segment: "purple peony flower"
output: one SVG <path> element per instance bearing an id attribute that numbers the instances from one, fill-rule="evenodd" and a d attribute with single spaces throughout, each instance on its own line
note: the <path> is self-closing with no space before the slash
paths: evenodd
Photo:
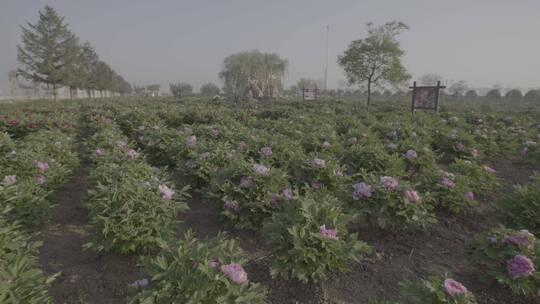
<path id="1" fill-rule="evenodd" d="M 474 201 L 475 197 L 473 192 L 470 191 L 464 194 L 464 198 L 469 201 Z"/>
<path id="2" fill-rule="evenodd" d="M 527 249 L 532 250 L 534 247 L 534 243 L 530 239 L 534 237 L 533 233 L 532 235 L 528 230 L 521 230 L 519 231 L 513 235 L 508 235 L 503 238 L 503 243 L 527 248 Z"/>
<path id="3" fill-rule="evenodd" d="M 535 270 L 533 262 L 527 257 L 522 255 L 516 255 L 515 257 L 507 261 L 507 270 L 509 275 L 514 279 L 531 276 Z"/>
<path id="4" fill-rule="evenodd" d="M 399 185 L 398 181 L 394 177 L 388 176 L 384 176 L 380 178 L 380 183 L 381 187 L 388 191 L 393 191 L 397 189 Z"/>
<path id="5" fill-rule="evenodd" d="M 186 144 L 188 147 L 192 147 L 196 145 L 197 143 L 197 137 L 194 135 L 189 136 L 186 140 Z"/>
<path id="6" fill-rule="evenodd" d="M 373 188 L 369 185 L 363 182 L 359 183 L 357 183 L 353 185 L 352 184 L 353 190 L 353 198 L 357 200 L 365 198 L 370 198 L 373 194 Z"/>
<path id="7" fill-rule="evenodd" d="M 238 284 L 242 284 L 247 282 L 248 280 L 247 273 L 246 273 L 241 265 L 234 263 L 226 265 L 222 265 L 220 268 L 224 275 L 234 282 Z"/>
<path id="8" fill-rule="evenodd" d="M 325 160 L 317 158 L 316 158 L 312 160 L 312 165 L 317 168 L 325 168 L 326 164 Z"/>
<path id="9" fill-rule="evenodd" d="M 219 129 L 215 128 L 214 128 L 211 130 L 211 135 L 214 137 L 220 136 L 218 135 L 220 134 Z"/>
<path id="10" fill-rule="evenodd" d="M 465 147 L 463 143 L 460 142 L 456 144 L 455 143 L 454 147 L 456 151 L 464 151 L 465 149 Z"/>
<path id="11" fill-rule="evenodd" d="M 443 289 L 446 294 L 453 298 L 458 297 L 467 293 L 468 291 L 466 287 L 459 282 L 458 282 L 453 279 L 449 278 L 444 281 L 443 285 Z"/>
<path id="12" fill-rule="evenodd" d="M 417 158 L 418 156 L 417 157 L 417 152 L 413 150 L 409 150 L 405 153 L 405 157 L 410 160 L 413 160 Z"/>
<path id="13" fill-rule="evenodd" d="M 484 165 L 484 168 L 485 172 L 491 174 L 496 173 L 496 170 L 486 165 L 485 167 Z"/>
<path id="14" fill-rule="evenodd" d="M 36 164 L 36 166 L 40 172 L 46 172 L 49 168 L 49 167 L 48 163 L 39 161 L 37 161 Z"/>
<path id="15" fill-rule="evenodd" d="M 259 153 L 263 156 L 268 157 L 272 155 L 273 153 L 272 149 L 270 148 L 272 147 L 265 147 L 261 148 Z"/>
<path id="16" fill-rule="evenodd" d="M 220 265 L 219 264 L 217 261 L 211 260 L 209 261 L 208 262 L 208 266 L 211 268 L 216 268 Z"/>
<path id="17" fill-rule="evenodd" d="M 420 203 L 421 199 L 421 198 L 417 191 L 411 190 L 406 190 L 404 194 L 407 200 L 412 203 Z"/>
<path id="18" fill-rule="evenodd" d="M 239 206 L 237 202 L 228 200 L 224 200 L 224 203 L 223 208 L 226 210 L 234 212 L 238 212 L 239 210 Z"/>
<path id="19" fill-rule="evenodd" d="M 95 154 L 98 156 L 102 156 L 106 154 L 105 153 L 102 149 L 99 148 L 95 150 Z"/>
<path id="20" fill-rule="evenodd" d="M 446 188 L 451 189 L 455 187 L 455 183 L 450 179 L 445 177 L 439 181 L 439 185 L 440 185 Z"/>
<path id="21" fill-rule="evenodd" d="M 269 198 L 269 202 L 270 206 L 274 206 L 273 207 L 277 205 L 279 201 L 279 196 L 275 194 L 270 194 Z"/>
<path id="22" fill-rule="evenodd" d="M 38 175 L 34 177 L 37 183 L 41 185 L 46 183 L 46 179 L 45 177 L 41 175 Z"/>
<path id="23" fill-rule="evenodd" d="M 265 176 L 269 175 L 269 171 L 270 171 L 266 166 L 259 164 L 254 164 L 252 168 L 255 173 L 259 175 Z"/>
<path id="24" fill-rule="evenodd" d="M 287 188 L 282 191 L 282 193 L 283 197 L 287 200 L 292 200 L 294 196 L 293 191 L 289 188 Z"/>
<path id="25" fill-rule="evenodd" d="M 15 184 L 17 180 L 16 175 L 9 175 L 5 176 L 3 182 L 5 183 L 3 184 L 7 186 Z"/>
<path id="26" fill-rule="evenodd" d="M 138 158 L 139 154 L 139 153 L 132 149 L 129 149 L 126 153 L 126 157 L 132 159 Z"/>
<path id="27" fill-rule="evenodd" d="M 148 286 L 149 280 L 145 278 L 143 279 L 134 281 L 133 283 L 129 284 L 130 287 L 138 289 L 142 289 Z"/>
<path id="28" fill-rule="evenodd" d="M 253 178 L 249 176 L 242 176 L 240 180 L 240 186 L 244 188 L 250 188 L 254 186 L 255 185 L 254 182 Z"/>
<path id="29" fill-rule="evenodd" d="M 335 229 L 327 229 L 325 225 L 323 225 L 319 227 L 319 231 L 320 235 L 324 238 L 335 240 L 336 240 L 340 239 L 337 237 L 337 230 Z"/>
<path id="30" fill-rule="evenodd" d="M 175 191 L 171 189 L 166 185 L 162 184 L 163 185 L 159 185 L 159 191 L 162 195 L 163 199 L 170 200 L 172 199 L 172 197 L 175 193 Z"/>

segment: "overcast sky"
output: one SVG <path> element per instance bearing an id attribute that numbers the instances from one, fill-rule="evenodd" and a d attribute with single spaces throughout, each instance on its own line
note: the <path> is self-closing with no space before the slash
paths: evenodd
<path id="1" fill-rule="evenodd" d="M 439 73 L 447 79 L 467 80 L 470 85 L 485 87 L 494 85 L 511 86 L 525 88 L 540 87 L 540 0 L 329 0 L 184 0 L 0 0 L 0 80 L 7 78 L 7 71 L 16 68 L 16 47 L 20 42 L 20 25 L 36 22 L 39 10 L 47 4 L 53 6 L 69 22 L 71 30 L 83 41 L 89 41 L 96 49 L 101 58 L 133 84 L 159 83 L 163 86 L 175 81 L 187 81 L 198 87 L 207 80 L 219 83 L 218 74 L 224 57 L 237 51 L 257 49 L 266 52 L 274 52 L 289 60 L 287 84 L 291 84 L 301 77 L 323 79 L 326 50 L 326 26 L 330 25 L 330 36 L 328 84 L 335 89 L 345 79 L 342 70 L 336 63 L 336 56 L 342 53 L 351 41 L 365 36 L 367 22 L 383 23 L 390 20 L 400 20 L 408 24 L 412 29 L 402 34 L 400 40 L 405 51 L 404 64 L 415 78 L 430 72 Z"/>

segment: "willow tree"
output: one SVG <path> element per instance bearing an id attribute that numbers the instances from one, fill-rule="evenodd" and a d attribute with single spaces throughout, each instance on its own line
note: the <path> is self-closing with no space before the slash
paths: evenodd
<path id="1" fill-rule="evenodd" d="M 401 31 L 408 29 L 407 25 L 401 22 L 392 21 L 388 22 L 381 26 L 375 26 L 368 22 L 368 36 L 364 39 L 352 41 L 349 47 L 344 53 L 338 57 L 338 63 L 344 68 L 349 84 L 359 84 L 366 83 L 367 87 L 367 104 L 369 108 L 371 98 L 371 92 L 372 86 L 388 83 L 394 85 L 399 85 L 410 77 L 402 63 L 400 58 L 405 54 L 396 38 Z"/>
<path id="2" fill-rule="evenodd" d="M 280 96 L 283 91 L 283 80 L 287 70 L 288 64 L 287 60 L 281 58 L 276 54 L 262 53 L 258 51 L 246 51 L 228 56 L 224 60 L 223 68 L 219 75 L 220 79 L 224 81 L 224 91 L 230 98 L 236 101 L 243 100 L 251 97 L 257 99 L 274 98 Z"/>

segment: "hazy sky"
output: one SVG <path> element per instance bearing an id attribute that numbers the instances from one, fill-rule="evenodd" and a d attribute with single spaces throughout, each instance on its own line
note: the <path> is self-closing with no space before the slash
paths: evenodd
<path id="1" fill-rule="evenodd" d="M 133 84 L 161 83 L 163 87 L 174 81 L 187 81 L 198 87 L 207 80 L 219 83 L 218 74 L 224 57 L 237 51 L 257 49 L 266 52 L 275 52 L 289 60 L 288 85 L 303 77 L 322 79 L 324 74 L 326 25 L 330 25 L 329 72 L 329 87 L 337 87 L 344 79 L 343 72 L 336 62 L 336 56 L 342 53 L 351 41 L 365 36 L 367 22 L 383 23 L 394 19 L 406 22 L 412 29 L 399 37 L 405 50 L 404 64 L 415 78 L 429 72 L 439 73 L 447 79 L 466 80 L 473 86 L 493 86 L 540 87 L 540 0 L 333 0 L 213 0 L 167 0 L 0 0 L 0 79 L 6 79 L 7 72 L 16 67 L 16 45 L 20 43 L 20 25 L 38 20 L 37 12 L 47 4 L 53 6 L 69 23 L 72 31 L 95 47 L 100 57 Z"/>

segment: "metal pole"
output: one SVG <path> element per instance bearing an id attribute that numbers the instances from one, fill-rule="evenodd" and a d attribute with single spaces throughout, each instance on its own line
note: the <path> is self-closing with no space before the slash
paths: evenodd
<path id="1" fill-rule="evenodd" d="M 326 63 L 325 68 L 324 85 L 324 89 L 327 90 L 327 78 L 328 66 L 329 48 L 329 27 L 327 24 L 326 30 L 327 28 L 326 43 Z"/>

